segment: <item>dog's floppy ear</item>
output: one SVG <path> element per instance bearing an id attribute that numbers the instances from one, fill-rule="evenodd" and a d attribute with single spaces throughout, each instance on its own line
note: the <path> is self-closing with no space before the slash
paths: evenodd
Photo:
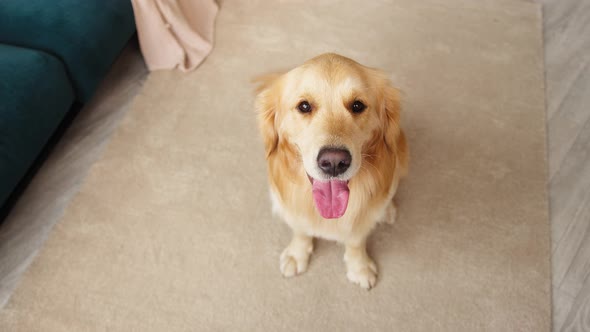
<path id="1" fill-rule="evenodd" d="M 400 135 L 400 93 L 398 89 L 393 86 L 388 78 L 383 73 L 379 73 L 379 88 L 381 95 L 381 118 L 383 139 L 388 149 L 392 152 L 396 150 L 396 146 Z"/>
<path id="2" fill-rule="evenodd" d="M 275 151 L 278 145 L 278 133 L 276 129 L 276 116 L 279 99 L 279 91 L 278 82 L 281 74 L 276 73 L 257 77 L 259 78 L 254 79 L 254 83 L 258 84 L 256 91 L 257 94 L 255 104 L 259 127 L 265 148 L 267 159 Z"/>
<path id="3" fill-rule="evenodd" d="M 386 78 L 382 87 L 383 96 L 382 103 L 383 110 L 382 115 L 383 131 L 383 139 L 387 148 L 396 155 L 399 167 L 402 175 L 407 174 L 408 161 L 409 157 L 406 139 L 404 134 L 400 127 L 400 114 L 401 110 L 400 101 L 400 91 L 392 85 L 390 81 Z"/>

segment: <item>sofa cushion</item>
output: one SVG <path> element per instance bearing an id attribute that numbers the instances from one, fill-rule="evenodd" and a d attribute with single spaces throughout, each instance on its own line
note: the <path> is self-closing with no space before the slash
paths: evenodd
<path id="1" fill-rule="evenodd" d="M 44 52 L 0 44 L 0 206 L 2 204 L 31 165 L 45 144 L 70 108 L 74 100 L 74 93 L 63 64 L 60 60 Z"/>
<path id="2" fill-rule="evenodd" d="M 54 55 L 64 62 L 75 89 L 78 100 L 84 102 L 88 100 L 114 60 L 135 31 L 134 19 L 131 2 L 122 0 L 0 0 L 0 43 L 4 43 L 41 50 Z"/>

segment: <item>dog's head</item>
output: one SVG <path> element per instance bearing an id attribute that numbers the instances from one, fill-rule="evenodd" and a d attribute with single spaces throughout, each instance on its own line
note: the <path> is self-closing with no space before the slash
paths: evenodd
<path id="1" fill-rule="evenodd" d="M 310 180 L 317 208 L 324 218 L 338 218 L 344 214 L 348 200 L 348 182 L 364 167 L 372 167 L 366 163 L 376 153 L 393 154 L 399 131 L 399 103 L 398 92 L 382 72 L 363 66 L 352 60 L 335 54 L 323 54 L 284 74 L 268 75 L 259 79 L 261 83 L 256 101 L 259 124 L 268 158 L 273 158 L 283 146 L 298 152 L 298 158 L 289 162 L 301 164 L 294 166 L 303 167 Z"/>

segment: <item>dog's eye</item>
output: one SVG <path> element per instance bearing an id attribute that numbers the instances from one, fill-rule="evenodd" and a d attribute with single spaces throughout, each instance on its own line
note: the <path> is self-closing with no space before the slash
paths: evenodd
<path id="1" fill-rule="evenodd" d="M 353 112 L 355 113 L 359 113 L 363 112 L 366 108 L 366 105 L 365 105 L 361 102 L 357 100 L 358 101 L 354 101 L 351 107 Z"/>
<path id="2" fill-rule="evenodd" d="M 305 101 L 301 101 L 298 105 L 297 107 L 300 112 L 303 113 L 307 113 L 311 112 L 312 108 L 312 106 L 308 103 L 310 102 Z"/>

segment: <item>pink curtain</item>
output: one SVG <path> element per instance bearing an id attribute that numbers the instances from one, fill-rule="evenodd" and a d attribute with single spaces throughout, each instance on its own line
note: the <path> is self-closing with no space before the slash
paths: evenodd
<path id="1" fill-rule="evenodd" d="M 214 21 L 219 8 L 214 0 L 132 0 L 134 12 L 141 49 L 147 65 L 150 70 L 169 69 L 177 68 L 183 71 L 189 71 L 194 69 L 202 62 L 212 49 L 213 44 Z"/>

